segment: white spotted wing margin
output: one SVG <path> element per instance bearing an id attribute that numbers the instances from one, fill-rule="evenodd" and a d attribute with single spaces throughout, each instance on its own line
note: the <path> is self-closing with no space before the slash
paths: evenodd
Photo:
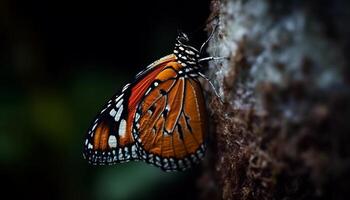
<path id="1" fill-rule="evenodd" d="M 95 118 L 91 124 L 89 129 L 87 132 L 84 143 L 83 156 L 90 164 L 97 165 L 102 165 L 118 163 L 127 162 L 131 160 L 137 160 L 139 156 L 138 156 L 134 142 L 127 145 L 120 146 L 119 142 L 120 136 L 119 130 L 123 125 L 128 116 L 128 99 L 130 95 L 130 88 L 131 84 L 126 84 L 120 93 L 112 97 L 103 108 L 99 114 Z"/>
<path id="2" fill-rule="evenodd" d="M 120 135 L 125 134 L 126 122 L 129 116 L 128 109 L 128 102 L 131 95 L 132 87 L 136 84 L 161 63 L 173 58 L 169 55 L 158 60 L 147 66 L 144 70 L 137 74 L 133 82 L 125 85 L 120 92 L 119 92 L 111 98 L 92 122 L 88 131 L 87 132 L 84 142 L 83 156 L 90 164 L 97 165 L 102 165 L 126 162 L 133 160 L 139 160 L 139 155 L 134 140 L 129 144 L 122 146 L 120 144 Z M 107 130 L 108 135 L 104 129 L 103 136 L 101 139 L 101 124 L 109 129 Z M 96 131 L 100 134 L 99 138 L 96 138 Z"/>

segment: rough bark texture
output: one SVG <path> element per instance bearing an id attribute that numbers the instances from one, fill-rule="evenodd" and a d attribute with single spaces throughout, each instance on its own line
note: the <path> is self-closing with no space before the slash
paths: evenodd
<path id="1" fill-rule="evenodd" d="M 349 49 L 350 36 L 348 6 L 346 1 L 315 1 L 233 0 L 212 0 L 212 17 L 219 16 L 219 27 L 209 45 L 208 51 L 211 56 L 225 56 L 231 59 L 211 62 L 208 74 L 224 101 L 224 105 L 214 97 L 209 106 L 214 126 L 212 133 L 214 139 L 211 158 L 213 165 L 207 165 L 208 170 L 200 180 L 204 199 L 347 199 L 349 170 L 350 118 L 349 71 L 347 67 L 349 59 L 346 54 Z M 214 20 L 208 25 L 209 32 L 218 22 Z"/>

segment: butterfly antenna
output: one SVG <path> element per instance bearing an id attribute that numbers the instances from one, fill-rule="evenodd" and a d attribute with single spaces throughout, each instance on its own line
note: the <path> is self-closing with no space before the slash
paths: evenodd
<path id="1" fill-rule="evenodd" d="M 215 32 L 216 32 L 217 28 L 218 28 L 219 22 L 217 22 L 215 26 L 211 32 L 209 36 L 205 42 L 201 45 L 199 53 L 200 54 L 202 53 L 203 49 L 208 43 L 212 38 L 213 37 Z"/>
<path id="2" fill-rule="evenodd" d="M 224 103 L 221 97 L 216 90 L 213 84 L 210 80 L 210 79 L 205 76 L 205 75 L 200 72 L 198 74 L 209 83 L 213 90 L 216 96 L 220 101 L 222 104 Z"/>
<path id="3" fill-rule="evenodd" d="M 212 18 L 207 19 L 205 23 L 195 28 L 193 31 L 189 32 L 190 35 L 200 32 L 204 31 L 202 30 L 206 28 L 208 24 L 215 20 L 219 18 L 219 16 L 215 15 L 217 16 L 210 17 Z"/>

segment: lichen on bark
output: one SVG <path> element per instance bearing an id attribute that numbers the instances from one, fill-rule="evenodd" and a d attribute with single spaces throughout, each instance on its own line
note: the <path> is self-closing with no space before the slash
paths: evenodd
<path id="1" fill-rule="evenodd" d="M 215 86 L 224 100 L 224 104 L 212 97 L 209 106 L 213 127 L 212 157 L 213 165 L 207 165 L 208 171 L 202 176 L 209 182 L 216 183 L 201 189 L 213 193 L 203 198 L 215 197 L 225 199 L 342 199 L 347 190 L 347 181 L 346 177 L 349 173 L 349 142 L 350 124 L 346 122 L 350 117 L 349 79 L 347 65 L 350 59 L 346 55 L 349 44 L 348 28 L 344 28 L 340 22 L 350 18 L 346 13 L 345 1 L 322 1 L 324 5 L 319 7 L 319 1 L 286 1 L 282 2 L 270 0 L 212 0 L 212 14 L 209 18 L 218 17 L 218 21 L 213 20 L 208 26 L 209 31 L 219 22 L 218 28 L 208 47 L 208 53 L 212 56 L 224 56 L 230 59 L 211 62 L 207 74 L 212 79 Z M 338 12 L 337 16 L 328 15 L 334 10 Z M 334 183 L 338 184 L 335 188 Z"/>

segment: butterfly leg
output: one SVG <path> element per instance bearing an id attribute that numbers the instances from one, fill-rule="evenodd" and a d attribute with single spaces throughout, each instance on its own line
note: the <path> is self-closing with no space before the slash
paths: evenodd
<path id="1" fill-rule="evenodd" d="M 229 57 L 210 57 L 212 56 L 208 57 L 202 58 L 198 60 L 199 63 L 204 62 L 213 61 L 211 60 L 216 60 L 229 59 Z"/>
<path id="2" fill-rule="evenodd" d="M 205 76 L 205 75 L 200 72 L 198 73 L 200 77 L 201 77 L 209 83 L 213 90 L 216 96 L 220 101 L 222 103 L 224 103 L 221 97 L 216 90 L 213 84 L 210 80 L 210 79 Z"/>

